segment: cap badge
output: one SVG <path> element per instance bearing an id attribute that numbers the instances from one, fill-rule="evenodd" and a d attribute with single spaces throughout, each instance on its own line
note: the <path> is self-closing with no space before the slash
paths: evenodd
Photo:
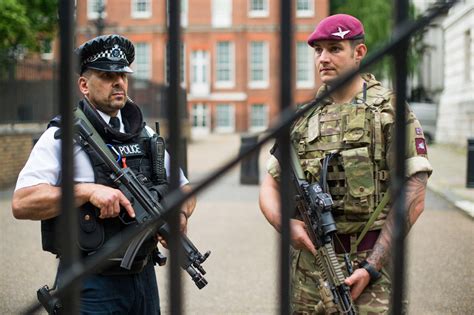
<path id="1" fill-rule="evenodd" d="M 109 56 L 108 56 L 110 60 L 117 61 L 121 59 L 121 50 L 117 44 L 112 48 L 112 49 Z"/>
<path id="2" fill-rule="evenodd" d="M 345 35 L 349 33 L 350 31 L 351 30 L 343 31 L 339 26 L 338 28 L 338 32 L 332 33 L 330 34 L 334 36 L 338 36 L 342 39 L 344 39 Z"/>

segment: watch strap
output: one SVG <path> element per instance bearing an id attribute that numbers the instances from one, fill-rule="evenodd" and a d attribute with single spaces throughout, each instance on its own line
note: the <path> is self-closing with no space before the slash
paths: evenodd
<path id="1" fill-rule="evenodd" d="M 363 261 L 359 263 L 359 267 L 364 269 L 368 272 L 370 277 L 370 281 L 369 283 L 371 284 L 378 280 L 380 278 L 382 274 L 371 264 L 365 260 L 363 260 Z"/>

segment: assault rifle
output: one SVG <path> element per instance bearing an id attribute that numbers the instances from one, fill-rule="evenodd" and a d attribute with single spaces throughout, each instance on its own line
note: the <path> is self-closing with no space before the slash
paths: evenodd
<path id="1" fill-rule="evenodd" d="M 117 187 L 127 198 L 132 204 L 136 215 L 135 220 L 129 222 L 128 228 L 141 229 L 141 225 L 146 222 L 153 219 L 157 223 L 149 228 L 145 229 L 130 243 L 122 260 L 121 267 L 129 270 L 139 249 L 145 240 L 156 233 L 160 234 L 165 240 L 169 239 L 170 231 L 169 224 L 164 220 L 165 210 L 150 191 L 145 186 L 141 179 L 129 168 L 120 168 L 104 141 L 99 136 L 82 111 L 78 107 L 75 110 L 75 124 L 79 138 L 80 144 L 90 146 L 103 161 L 111 171 L 110 175 Z M 180 245 L 184 254 L 181 260 L 181 266 L 191 277 L 199 289 L 203 288 L 208 282 L 203 276 L 206 272 L 201 265 L 210 255 L 210 251 L 206 252 L 203 256 L 186 235 L 182 235 L 180 240 Z"/>
<path id="2" fill-rule="evenodd" d="M 319 183 L 309 184 L 306 180 L 302 169 L 294 148 L 291 145 L 291 175 L 296 191 L 296 205 L 300 215 L 305 223 L 307 232 L 317 251 L 315 258 L 319 269 L 322 274 L 322 279 L 320 284 L 322 300 L 326 314 L 342 314 L 355 315 L 356 313 L 350 293 L 350 289 L 344 282 L 344 276 L 337 260 L 332 241 L 334 233 L 337 231 L 335 222 L 332 213 L 333 200 L 330 194 L 324 192 Z M 346 259 L 346 263 L 350 273 L 349 263 Z"/>

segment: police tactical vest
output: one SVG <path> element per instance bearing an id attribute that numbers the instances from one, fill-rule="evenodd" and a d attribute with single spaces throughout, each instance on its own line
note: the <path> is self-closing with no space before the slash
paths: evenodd
<path id="1" fill-rule="evenodd" d="M 319 181 L 322 174 L 322 162 L 326 156 L 331 155 L 327 168 L 326 178 L 329 190 L 334 200 L 334 213 L 339 233 L 353 233 L 361 231 L 389 187 L 389 175 L 386 158 L 386 144 L 382 128 L 383 110 L 391 100 L 392 92 L 382 87 L 372 77 L 368 77 L 368 83 L 365 99 L 357 99 L 351 104 L 336 104 L 324 99 L 322 105 L 309 112 L 296 122 L 292 130 L 291 138 L 300 158 L 300 162 L 306 177 L 309 182 Z M 375 222 L 371 229 L 381 229 L 390 206 L 386 206 Z"/>
<path id="2" fill-rule="evenodd" d="M 110 148 L 120 165 L 128 167 L 133 170 L 142 183 L 155 194 L 159 202 L 167 191 L 168 185 L 164 167 L 156 168 L 154 164 L 164 165 L 164 154 L 160 162 L 153 159 L 157 157 L 151 153 L 151 142 L 156 140 L 150 136 L 140 121 L 141 128 L 136 128 L 133 136 L 121 134 L 121 141 L 112 135 L 116 132 L 95 115 L 92 108 L 84 102 L 79 104 L 85 114 Z M 123 231 L 127 226 L 118 218 L 99 219 L 99 210 L 89 203 L 85 203 L 78 211 L 79 219 L 79 230 L 78 245 L 84 255 L 92 253 L 99 249 L 110 239 Z M 95 183 L 111 187 L 116 187 L 110 176 L 111 172 L 102 160 L 91 148 L 87 146 L 83 148 L 90 160 L 95 176 Z M 54 231 L 56 227 L 57 218 L 42 221 L 42 241 L 44 250 L 60 255 L 60 249 L 55 239 Z M 150 237 L 141 247 L 137 255 L 137 259 L 148 255 L 156 246 L 157 242 L 154 237 Z M 58 126 L 59 120 L 56 116 L 48 126 Z M 157 169 L 161 170 L 162 174 L 156 174 Z M 117 256 L 122 257 L 123 253 Z"/>

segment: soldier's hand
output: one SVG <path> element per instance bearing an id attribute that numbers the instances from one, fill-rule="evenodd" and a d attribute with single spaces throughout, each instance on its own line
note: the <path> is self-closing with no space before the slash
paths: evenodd
<path id="1" fill-rule="evenodd" d="M 359 268 L 354 271 L 352 275 L 345 279 L 345 284 L 349 286 L 351 289 L 351 296 L 354 301 L 356 300 L 367 286 L 368 285 L 370 280 L 370 276 L 368 272 L 363 268 Z"/>
<path id="2" fill-rule="evenodd" d="M 120 213 L 121 206 L 123 207 L 130 217 L 134 218 L 135 214 L 134 210 L 130 202 L 120 190 L 109 187 L 103 185 L 95 184 L 93 189 L 90 194 L 89 201 L 95 206 L 100 209 L 100 216 L 99 214 L 100 219 L 117 217 Z"/>
<path id="3" fill-rule="evenodd" d="M 291 219 L 290 222 L 291 236 L 291 240 L 292 244 L 295 249 L 305 249 L 310 251 L 314 255 L 316 255 L 316 249 L 310 239 L 306 230 L 304 222 L 300 220 L 295 219 Z"/>

